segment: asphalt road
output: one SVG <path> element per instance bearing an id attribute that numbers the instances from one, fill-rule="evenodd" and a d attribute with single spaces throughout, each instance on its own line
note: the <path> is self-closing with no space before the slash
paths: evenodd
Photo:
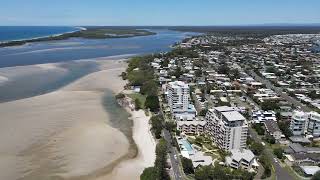
<path id="1" fill-rule="evenodd" d="M 178 157 L 179 155 L 178 153 L 172 145 L 172 138 L 168 130 L 164 129 L 163 132 L 163 136 L 167 143 L 168 148 L 168 152 L 171 163 L 172 169 L 174 176 L 175 180 L 182 180 L 182 172 L 180 172 L 179 163 L 179 161 L 174 157 Z"/>
<path id="2" fill-rule="evenodd" d="M 274 172 L 275 170 L 276 179 L 279 180 L 292 180 L 294 179 L 285 169 L 280 166 L 279 162 L 277 162 L 275 161 L 275 157 L 271 149 L 267 148 L 266 147 L 265 151 L 270 158 L 271 162 L 273 166 Z M 254 141 L 258 142 L 262 142 L 262 140 L 253 129 L 249 128 L 249 132 L 251 136 L 254 140 Z"/>
<path id="3" fill-rule="evenodd" d="M 309 112 L 311 111 L 311 109 L 299 101 L 283 92 L 283 89 L 278 87 L 275 87 L 270 81 L 263 78 L 258 75 L 253 71 L 251 69 L 250 74 L 251 76 L 258 81 L 265 84 L 267 88 L 274 90 L 274 91 L 284 99 L 288 101 L 290 103 L 295 105 L 293 106 L 300 107 L 300 109 L 304 111 Z"/>

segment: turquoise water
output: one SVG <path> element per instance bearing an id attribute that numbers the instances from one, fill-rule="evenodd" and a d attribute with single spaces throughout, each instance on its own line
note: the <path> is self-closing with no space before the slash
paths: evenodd
<path id="1" fill-rule="evenodd" d="M 181 139 L 181 141 L 183 145 L 186 149 L 188 152 L 192 152 L 193 150 L 192 146 L 191 145 L 188 141 L 183 139 L 182 141 Z"/>

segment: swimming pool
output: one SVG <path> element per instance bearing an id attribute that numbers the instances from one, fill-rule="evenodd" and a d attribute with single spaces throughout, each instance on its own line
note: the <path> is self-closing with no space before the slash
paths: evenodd
<path id="1" fill-rule="evenodd" d="M 193 152 L 193 149 L 191 145 L 187 140 L 183 139 L 181 140 L 180 141 L 185 149 L 190 153 L 191 152 Z"/>

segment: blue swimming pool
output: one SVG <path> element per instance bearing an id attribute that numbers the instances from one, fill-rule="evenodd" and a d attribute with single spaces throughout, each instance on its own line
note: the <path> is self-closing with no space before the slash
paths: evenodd
<path id="1" fill-rule="evenodd" d="M 188 152 L 192 152 L 193 150 L 192 146 L 191 145 L 188 141 L 183 139 L 182 141 L 181 139 L 181 142 L 184 147 Z"/>

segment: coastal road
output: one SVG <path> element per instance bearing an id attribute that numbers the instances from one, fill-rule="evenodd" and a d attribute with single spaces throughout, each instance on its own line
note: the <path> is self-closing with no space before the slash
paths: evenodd
<path id="1" fill-rule="evenodd" d="M 163 132 L 163 136 L 167 143 L 170 161 L 171 161 L 171 166 L 174 176 L 175 180 L 182 180 L 182 172 L 180 172 L 179 163 L 178 159 L 177 159 L 179 155 L 175 149 L 172 145 L 172 138 L 168 130 L 164 129 Z"/>
<path id="2" fill-rule="evenodd" d="M 280 166 L 279 162 L 277 162 L 275 161 L 275 157 L 271 149 L 267 148 L 265 148 L 265 151 L 267 155 L 271 161 L 273 168 L 274 172 L 275 170 L 276 179 L 279 180 L 292 180 L 294 179 L 284 168 Z M 255 131 L 251 128 L 249 128 L 249 132 L 254 141 L 258 142 L 262 142 L 262 140 Z"/>
<path id="3" fill-rule="evenodd" d="M 290 103 L 295 105 L 293 106 L 300 107 L 302 111 L 309 112 L 311 111 L 311 109 L 299 101 L 283 92 L 283 89 L 278 87 L 276 87 L 268 80 L 263 78 L 258 75 L 253 71 L 251 69 L 250 74 L 251 76 L 258 81 L 265 84 L 267 88 L 274 90 L 274 91 L 284 99 L 288 101 Z"/>

